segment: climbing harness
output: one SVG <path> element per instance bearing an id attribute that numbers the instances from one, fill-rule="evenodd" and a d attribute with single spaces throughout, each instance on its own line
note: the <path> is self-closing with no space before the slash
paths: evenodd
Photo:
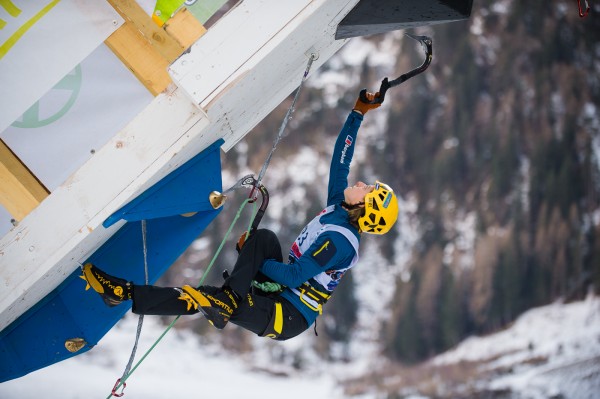
<path id="1" fill-rule="evenodd" d="M 331 295 L 320 291 L 306 282 L 302 283 L 304 284 L 295 289 L 301 294 L 299 296 L 301 301 L 308 307 L 314 311 L 316 311 L 321 315 L 323 306 L 329 299 Z"/>
<path id="2" fill-rule="evenodd" d="M 143 323 L 144 315 L 139 315 L 138 322 L 134 344 L 129 360 L 121 377 L 117 379 L 111 393 L 112 396 L 119 397 L 123 397 L 126 386 L 125 381 L 129 374 L 135 357 Z M 142 240 L 144 264 L 145 284 L 149 285 L 147 251 L 147 244 L 146 221 L 145 219 L 141 221 Z M 117 389 L 122 385 L 121 393 L 117 393 Z"/>
<path id="3" fill-rule="evenodd" d="M 578 0 L 579 17 L 583 18 L 587 16 L 591 8 L 588 2 L 588 0 L 584 0 L 585 2 L 585 10 L 582 9 L 581 0 Z"/>
<path id="4" fill-rule="evenodd" d="M 399 85 L 409 79 L 425 71 L 432 61 L 432 38 L 425 36 L 418 36 L 407 33 L 404 34 L 408 37 L 418 41 L 422 46 L 425 52 L 426 58 L 422 65 L 402 75 L 396 79 L 389 81 L 387 77 L 382 80 L 379 90 L 379 96 L 370 101 L 366 96 L 367 90 L 365 89 L 361 90 L 359 95 L 362 102 L 369 104 L 374 104 L 383 103 L 386 93 L 388 89 Z"/>
<path id="5" fill-rule="evenodd" d="M 280 127 L 278 134 L 257 178 L 252 175 L 244 176 L 231 187 L 222 193 L 214 191 L 209 195 L 209 200 L 212 206 L 216 209 L 223 205 L 229 193 L 237 189 L 250 187 L 251 191 L 247 199 L 242 203 L 218 248 L 211 260 L 197 286 L 201 286 L 221 251 L 239 217 L 247 204 L 252 203 L 254 207 L 249 225 L 246 231 L 246 237 L 253 231 L 257 229 L 269 203 L 269 193 L 261 182 L 270 163 L 273 154 L 293 113 L 295 105 L 303 85 L 306 80 L 313 62 L 318 58 L 317 54 L 311 53 L 304 73 L 291 105 L 288 110 Z M 120 397 L 124 395 L 123 391 L 126 385 L 126 381 L 170 330 L 181 316 L 177 316 L 167 327 L 137 363 L 131 368 L 137 347 L 143 316 L 141 315 L 138 324 L 138 330 L 133 351 L 123 376 L 117 380 L 108 399 L 114 396 Z M 145 221 L 142 221 L 145 271 L 146 271 L 146 284 L 148 284 L 147 257 L 145 225 Z M 260 207 L 256 211 L 256 203 L 259 192 L 262 199 Z M 279 320 L 276 320 L 276 330 L 280 330 Z M 121 394 L 116 392 L 122 386 Z"/>

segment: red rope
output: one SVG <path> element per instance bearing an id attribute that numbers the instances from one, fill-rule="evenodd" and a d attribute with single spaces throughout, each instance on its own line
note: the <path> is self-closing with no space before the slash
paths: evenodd
<path id="1" fill-rule="evenodd" d="M 579 16 L 582 18 L 586 17 L 588 14 L 590 10 L 590 7 L 588 3 L 588 0 L 585 0 L 585 5 L 586 7 L 585 12 L 583 9 L 582 11 L 581 0 L 578 0 Z"/>

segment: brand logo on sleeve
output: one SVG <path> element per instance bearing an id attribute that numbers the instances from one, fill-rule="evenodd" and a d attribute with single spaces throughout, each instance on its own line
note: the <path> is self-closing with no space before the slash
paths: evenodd
<path id="1" fill-rule="evenodd" d="M 345 159 L 348 148 L 353 144 L 353 140 L 352 136 L 348 135 L 345 140 L 345 144 L 341 154 L 340 161 L 341 164 L 344 164 Z"/>

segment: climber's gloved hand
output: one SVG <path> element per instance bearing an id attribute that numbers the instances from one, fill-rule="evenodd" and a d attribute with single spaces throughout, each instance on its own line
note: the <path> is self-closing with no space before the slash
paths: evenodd
<path id="1" fill-rule="evenodd" d="M 356 111 L 363 115 L 364 115 L 370 110 L 375 109 L 381 106 L 381 103 L 371 104 L 366 103 L 362 101 L 361 101 L 360 97 L 359 97 L 356 102 L 355 107 L 354 105 L 353 111 Z M 367 91 L 366 96 L 369 101 L 373 101 L 375 98 L 379 97 L 379 93 L 378 92 L 374 94 Z"/>

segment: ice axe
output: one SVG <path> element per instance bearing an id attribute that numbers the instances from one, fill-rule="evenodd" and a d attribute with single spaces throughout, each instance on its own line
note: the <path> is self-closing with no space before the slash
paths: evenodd
<path id="1" fill-rule="evenodd" d="M 389 88 L 397 86 L 414 76 L 418 75 L 426 70 L 432 61 L 432 38 L 425 36 L 418 36 L 407 33 L 405 35 L 419 42 L 422 46 L 425 52 L 426 58 L 422 65 L 402 75 L 396 79 L 389 81 L 387 77 L 382 80 L 379 90 L 379 95 L 371 101 L 366 97 L 367 89 L 362 89 L 359 95 L 361 101 L 368 104 L 372 104 L 383 103 L 386 93 Z"/>

